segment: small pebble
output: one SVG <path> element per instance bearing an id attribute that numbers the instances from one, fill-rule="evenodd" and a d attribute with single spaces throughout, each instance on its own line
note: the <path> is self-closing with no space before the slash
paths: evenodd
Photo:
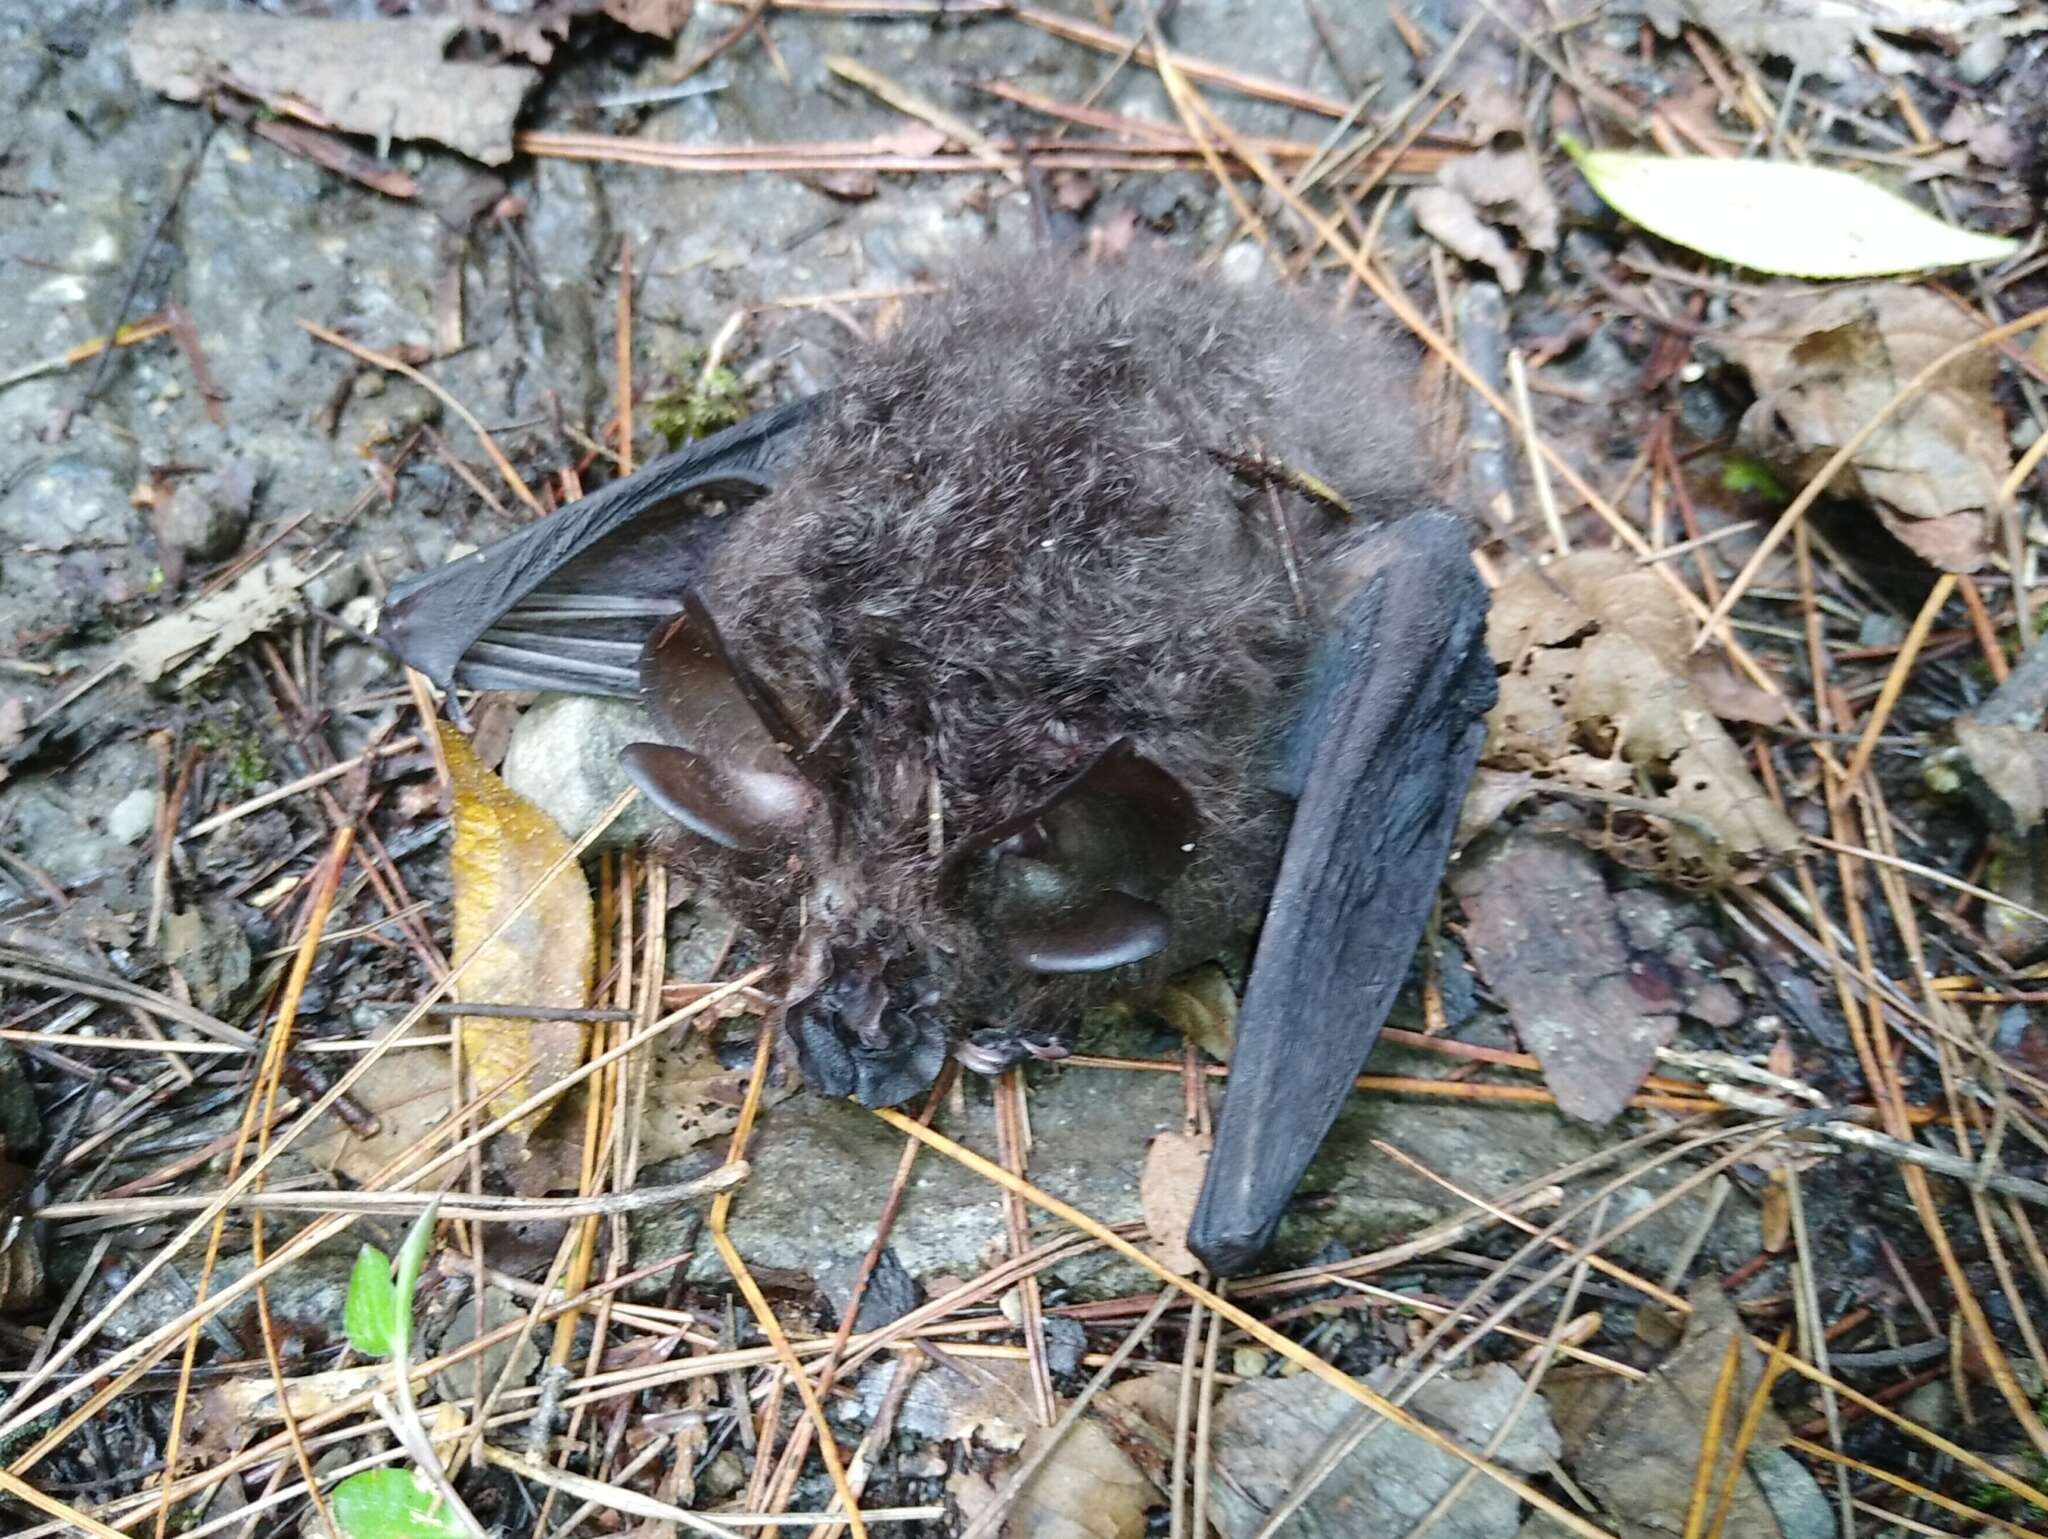
<path id="1" fill-rule="evenodd" d="M 250 502 L 212 478 L 201 481 L 185 481 L 177 487 L 159 522 L 159 534 L 165 543 L 197 561 L 216 561 L 231 555 L 240 545 L 248 527 Z"/>
<path id="2" fill-rule="evenodd" d="M 108 835 L 124 844 L 134 845 L 155 829 L 157 794 L 150 787 L 138 787 L 119 800 L 106 815 L 105 824 Z"/>

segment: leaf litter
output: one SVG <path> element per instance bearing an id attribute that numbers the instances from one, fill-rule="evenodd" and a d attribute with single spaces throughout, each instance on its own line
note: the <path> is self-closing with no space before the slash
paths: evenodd
<path id="1" fill-rule="evenodd" d="M 2022 266 L 1984 275 L 1985 287 L 1955 273 L 1949 293 L 1884 283 L 1837 290 L 1770 286 L 1645 240 L 1630 226 L 1591 226 L 1617 287 L 1594 298 L 1553 263 L 1537 264 L 1557 243 L 1562 221 L 1585 227 L 1590 205 L 1561 152 L 1589 105 L 1613 117 L 1593 166 L 1615 204 L 1645 227 L 1721 250 L 1726 202 L 1700 191 L 1705 179 L 1807 169 L 1793 159 L 1844 161 L 1869 180 L 1905 191 L 1919 223 L 1833 231 L 1904 265 L 1937 260 L 1911 241 L 1992 232 L 1965 249 L 1986 257 L 2008 249 L 1997 233 L 2025 228 L 2017 191 L 2031 172 L 2022 97 L 2010 84 L 2028 56 L 2012 47 L 1985 79 L 1984 60 L 2028 33 L 2031 19 L 2003 5 L 1657 7 L 1659 21 L 1694 23 L 1682 49 L 1661 47 L 1647 33 L 1576 25 L 1524 57 L 1510 27 L 1484 22 L 1447 44 L 1426 19 L 1412 43 L 1431 84 L 1412 105 L 1382 94 L 1358 114 L 1359 152 L 1331 187 L 1320 174 L 1303 179 L 1316 200 L 1341 214 L 1350 205 L 1371 262 L 1352 263 L 1341 247 L 1275 223 L 1277 254 L 1290 265 L 1345 267 L 1365 288 L 1379 267 L 1415 296 L 1435 287 L 1456 354 L 1437 354 L 1495 382 L 1488 346 L 1513 342 L 1526 361 L 1535 405 L 1523 448 L 1560 476 L 1582 475 L 1592 493 L 1556 486 L 1555 548 L 1534 549 L 1515 502 L 1537 498 L 1536 480 L 1509 475 L 1502 538 L 1485 542 L 1489 570 L 1500 579 L 1493 653 L 1505 672 L 1487 760 L 1465 812 L 1464 864 L 1394 1032 L 1403 1067 L 1427 1066 L 1430 1077 L 1377 1075 L 1356 1112 L 1377 1122 L 1398 1117 L 1408 1096 L 1475 1100 L 1491 1092 L 1552 1104 L 1588 1123 L 1617 1118 L 1638 1090 L 1673 1100 L 1707 1139 L 1674 1168 L 1694 1175 L 1745 1120 L 1701 1115 L 1708 1089 L 1759 1094 L 1755 1079 L 1733 1085 L 1657 1078 L 1656 1045 L 1681 1035 L 1725 1050 L 1717 1061 L 1768 1076 L 1790 1106 L 1822 1082 L 1850 1122 L 1896 1122 L 1896 1158 L 1823 1162 L 1818 1143 L 1757 1145 L 1731 1169 L 1733 1224 L 1681 1209 L 1659 1240 L 1651 1275 L 1698 1277 L 1692 1315 L 1643 1304 L 1641 1290 L 1616 1281 L 1599 1314 L 1574 1323 L 1590 1360 L 1552 1369 L 1524 1418 L 1561 1435 L 1525 1467 L 1539 1479 L 1569 1477 L 1605 1530 L 1622 1535 L 1679 1533 L 1698 1515 L 1684 1506 L 1701 1453 L 1715 1363 L 1745 1326 L 1807 1325 L 1797 1350 L 1819 1358 L 1824 1325 L 1838 1373 L 1910 1410 L 1904 1426 L 1855 1408 L 1853 1450 L 1876 1475 L 1832 1463 L 1816 1443 L 1781 1446 L 1788 1420 L 1832 1441 L 1832 1410 L 1813 1387 L 1779 1387 L 1723 1533 L 1830 1532 L 1834 1489 L 1881 1517 L 1900 1506 L 1882 1475 L 1920 1479 L 1994 1525 L 1997 1494 L 2010 1491 L 1972 1462 L 1978 1448 L 2026 1476 L 2028 1417 L 1995 1394 L 1990 1358 L 1960 1314 L 1962 1298 L 1989 1300 L 2002 1332 L 2040 1304 L 2038 1251 L 2017 1216 L 1971 1210 L 1966 1199 L 1903 1216 L 1890 1185 L 1910 1160 L 1959 1149 L 2009 1183 L 2034 1160 L 2040 1036 L 2027 997 L 2048 933 L 2027 934 L 1998 905 L 1953 887 L 1919 904 L 1925 870 L 2042 904 L 2041 765 L 2037 711 L 2030 720 L 1959 710 L 1982 694 L 1976 670 L 2022 649 L 2039 614 L 2013 579 L 1998 487 L 2026 447 L 2032 404 L 2023 377 L 2040 363 L 2024 332 L 2003 352 L 1980 345 L 1918 398 L 1895 402 L 1899 386 L 1946 349 L 1982 335 L 1981 305 L 1994 319 L 2038 304 L 2038 281 Z M 376 833 L 390 857 L 375 850 L 360 862 L 376 899 L 336 912 L 303 1014 L 327 1067 L 368 1044 L 349 1008 L 374 994 L 406 993 L 445 961 L 435 946 L 450 909 L 440 815 L 424 755 L 286 792 L 273 809 L 194 849 L 137 847 L 161 866 L 167 922 L 147 925 L 119 893 L 55 882 L 49 929 L 117 954 L 92 957 L 94 988 L 132 968 L 156 993 L 121 997 L 104 1007 L 64 986 L 66 976 L 32 972 L 8 1019 L 19 1030 L 49 1026 L 53 1040 L 24 1044 L 39 1091 L 76 1123 L 60 1119 L 58 1147 L 79 1147 L 60 1177 L 87 1192 L 174 1187 L 195 1178 L 201 1191 L 216 1179 L 195 1153 L 222 1147 L 244 1061 L 203 1059 L 191 1098 L 227 1093 L 204 1127 L 183 1115 L 191 1099 L 166 1098 L 142 1025 L 119 1000 L 142 999 L 143 1019 L 181 1035 L 193 1000 L 255 1029 L 248 1018 L 266 1008 L 270 974 L 213 979 L 201 965 L 188 916 L 230 941 L 245 920 L 257 956 L 290 929 L 308 857 L 337 819 Z M 494 1440 L 521 1439 L 557 1461 L 558 1472 L 609 1483 L 600 1523 L 644 1523 L 643 1532 L 665 1532 L 670 1520 L 615 1506 L 652 1489 L 666 1500 L 730 1513 L 824 1503 L 816 1466 L 786 1452 L 803 1426 L 746 1313 L 727 1321 L 715 1277 L 665 1269 L 646 1232 L 595 1218 L 449 1227 L 430 1306 L 457 1324 L 433 1337 L 460 1360 L 433 1379 L 438 1444 L 498 1420 Z M 1300 1473 L 1321 1413 L 1318 1382 L 1200 1315 L 1172 1310 L 1007 1509 L 983 1526 L 1048 1537 L 1133 1535 L 1205 1501 L 1220 1533 L 1254 1532 L 1272 1502 L 1306 1493 L 1306 1512 L 1336 1511 L 1349 1535 L 1404 1534 L 1460 1467 L 1435 1468 L 1428 1450 L 1384 1431 L 1360 1449 L 1397 1454 L 1397 1468 L 1348 1463 L 1313 1494 Z M 687 20 L 689 68 L 732 68 L 733 127 L 772 89 L 780 116 L 806 97 L 774 72 L 814 39 L 797 12 L 775 15 L 772 33 L 758 8 L 730 17 L 664 0 L 532 6 L 475 19 L 452 53 L 445 33 L 381 31 L 378 40 L 411 51 L 391 67 L 324 49 L 227 48 L 185 71 L 189 81 L 256 88 L 267 109 L 359 127 L 369 136 L 433 139 L 432 114 L 472 119 L 471 152 L 497 156 L 510 138 L 512 77 L 533 78 L 516 56 L 542 66 L 599 9 L 624 26 L 672 36 Z M 1034 1423 L 1035 1373 L 1025 1359 L 1039 1345 L 982 1300 L 932 1314 L 960 1278 L 886 1275 L 861 1328 L 893 1315 L 890 1356 L 916 1375 L 891 1379 L 862 1360 L 859 1407 L 843 1393 L 835 1423 L 863 1441 L 851 1465 L 865 1504 L 903 1500 L 932 1533 L 962 1527 L 1051 1434 Z M 342 631 L 306 623 L 298 597 L 322 577 L 308 536 L 284 539 L 279 561 L 154 626 L 128 628 L 110 651 L 183 694 L 146 696 L 180 732 L 221 693 L 241 698 L 274 739 L 265 745 L 278 776 L 322 773 L 365 718 L 393 701 L 331 665 L 350 649 Z M 359 1455 L 384 1425 L 352 1404 L 362 1382 L 357 1369 L 316 1371 L 317 1337 L 286 1307 L 283 1388 L 251 1356 L 257 1323 L 244 1309 L 198 1311 L 207 1330 L 200 1370 L 226 1375 L 207 1384 L 208 1424 L 195 1428 L 170 1485 L 128 1481 L 62 1447 L 23 1466 L 52 1491 L 138 1530 L 162 1504 L 211 1501 L 201 1525 L 257 1522 L 252 1465 L 274 1486 L 294 1480 L 292 1439 Z M 649 1165 L 699 1148 L 764 1107 L 769 1131 L 845 1110 L 791 1100 L 793 1085 L 780 1073 L 748 1073 L 755 1005 L 735 998 L 711 1031 L 685 1026 L 656 1040 L 626 1073 L 560 1098 L 540 1125 L 487 1148 L 478 1173 L 489 1190 L 593 1186 L 600 1201 Z M 1331 1364 L 1361 1377 L 1424 1338 L 1428 1321 L 1495 1280 L 1517 1239 L 1477 1221 L 1452 1244 L 1413 1239 L 1430 1216 L 1411 1205 L 1382 1216 L 1391 1260 L 1325 1255 L 1295 1277 L 1254 1280 L 1243 1298 Z M 1199 214 L 1190 177 L 1176 204 L 1141 167 L 1153 147 L 1177 170 L 1202 164 L 1192 137 L 1116 110 L 1116 98 L 1054 104 L 1059 139 L 1035 141 L 1059 214 L 1085 227 L 1089 249 L 1113 253 Z M 391 1052 L 351 1086 L 362 1122 L 338 1126 L 295 1181 L 387 1182 L 421 1143 L 443 1137 L 459 1101 L 446 1045 Z M 1812 576 L 1788 558 L 1764 570 L 1719 647 L 1696 651 L 1697 618 L 1642 551 L 1604 549 L 1617 526 L 1595 521 L 1594 497 L 1611 498 L 1631 536 L 1713 602 L 1752 539 L 1760 503 L 1782 498 L 1882 411 L 1891 415 L 1830 489 L 1837 506 L 1813 511 Z M 567 965 L 504 973 L 465 997 L 575 1007 L 589 1004 L 598 945 L 624 947 L 629 909 L 634 961 L 607 950 L 620 998 L 660 987 L 658 966 L 641 971 L 649 909 L 681 920 L 641 866 L 596 868 L 599 904 L 546 898 L 550 919 L 581 911 Z M 770 143 L 735 148 L 858 204 L 830 211 L 833 222 L 937 206 L 926 191 L 904 195 L 892 162 L 973 159 L 943 133 L 875 108 L 855 126 L 830 125 L 831 140 L 788 155 Z M 450 763 L 472 794 L 457 798 L 454 956 L 567 849 L 470 766 Z M 717 299 L 751 307 L 722 336 L 736 404 L 781 388 L 787 277 L 765 246 L 749 254 L 746 222 L 721 221 Z M 654 999 L 592 1023 L 456 1016 L 455 1036 L 518 1080 L 519 1092 L 554 1083 L 592 1050 L 650 1020 Z M 1073 1354 L 1114 1344 L 1157 1280 L 1074 1283 L 1071 1273 L 1039 1269 L 1061 1409 L 1080 1370 Z M 1144 1160 L 1129 1159 L 1125 1218 L 1140 1220 L 1169 1261 L 1199 1179 L 1200 1136 L 1182 1132 L 1178 1105 L 1142 1127 Z M 1160 1019 L 1226 1063 L 1236 998 L 1224 966 L 1182 979 L 1152 1015 L 1116 1026 L 1119 1064 L 1180 1068 L 1159 1055 Z M 48 710 L 37 641 L 12 673 L 0 736 L 24 751 L 9 761 L 33 798 L 51 763 L 88 761 L 102 741 Z M 543 1367 L 545 1331 L 519 1333 L 517 1385 L 490 1407 L 457 1408 L 475 1389 L 473 1357 L 516 1360 L 509 1342 L 486 1346 L 475 1334 L 518 1327 L 533 1296 L 552 1300 L 649 1265 L 657 1270 L 634 1290 L 580 1305 Z M 1425 1413 L 1477 1446 L 1503 1400 L 1526 1388 L 1516 1364 L 1542 1311 L 1523 1310 L 1517 1342 L 1492 1334 L 1476 1349 L 1491 1362 L 1436 1379 L 1477 1401 L 1446 1401 Z M 1593 1178 L 1576 1162 L 1593 1146 L 1544 1142 L 1558 1118 L 1540 1107 L 1493 1107 L 1486 1118 L 1488 1144 L 1528 1145 L 1523 1175 L 1582 1199 Z M 515 452 L 562 476 L 546 486 L 550 503 L 605 475 L 588 456 L 603 430 L 566 405 L 538 408 Z M 1216 85 L 1266 94 L 1329 123 L 1348 103 L 1199 57 L 1198 32 L 1177 35 L 1186 71 L 1220 115 L 1242 105 Z M 482 94 L 464 102 L 419 100 L 373 124 L 348 115 L 367 65 L 392 79 L 451 80 L 450 67 L 498 72 Z M 538 260 L 450 262 L 471 287 L 535 267 L 552 283 L 558 258 L 541 220 L 515 235 L 526 194 L 507 192 L 467 256 L 480 259 L 493 241 L 533 239 Z M 802 1352 L 816 1352 L 849 1302 L 811 1313 L 822 1280 L 761 1269 L 775 1312 Z M 917 1207 L 927 1171 L 871 1181 L 873 1202 L 831 1216 L 833 1254 L 867 1242 L 863 1226 L 894 1223 L 897 1197 Z M 1538 1535 L 1556 1530 L 1479 1483 L 1434 1531 Z M 957 29 L 959 37 L 1063 30 L 1040 47 L 1107 49 L 1113 57 L 1130 44 L 1025 8 Z M 1724 452 L 1777 471 L 1730 500 L 1699 498 L 1687 469 Z M 1876 515 L 1908 546 L 1902 597 L 1898 564 L 1873 576 L 1861 539 L 1820 514 Z M 1975 572 L 1958 602 L 1909 635 L 1904 620 L 1928 591 L 1913 562 Z M 218 758 L 203 753 L 188 813 L 172 756 L 155 790 L 182 819 L 224 806 Z M 418 496 L 403 438 L 380 443 L 372 469 L 394 519 Z M 17 1341 L 29 1373 L 34 1331 L 70 1340 L 79 1314 L 54 1298 L 70 1277 L 61 1266 Z M 146 1454 L 147 1415 L 167 1398 L 146 1384 L 93 1424 Z M 634 270 L 655 305 L 695 293 L 697 267 L 671 252 Z M 891 324 L 908 301 L 900 293 L 872 318 L 849 286 L 802 308 L 842 327 Z M 1347 1210 L 1341 1156 L 1305 1186 L 1290 1226 Z M 65 571 L 103 574 L 105 602 L 162 608 L 94 549 L 66 556 Z M 1041 1117 L 1028 1162 L 1054 1184 L 1067 1174 L 1075 1131 Z M 692 982 L 747 961 L 693 940 L 688 966 L 677 960 L 684 926 L 672 923 L 668 971 Z M 1687 980 L 1670 971 L 1699 936 L 1720 993 L 1711 1011 L 1691 1009 Z M 1412 188 L 1409 204 L 1441 251 L 1373 211 L 1390 170 Z M 1859 855 L 1796 864 L 1802 824 L 1848 847 L 1868 842 L 1891 866 Z M 1618 1120 L 1599 1142 L 1602 1155 L 1668 1133 L 1667 1112 Z M 354 1490 L 382 1490 L 396 1501 L 389 1522 L 432 1522 L 401 1469 Z M 1866 1366 L 1871 1355 L 1932 1349 L 1910 1372 L 1950 1397 L 1946 1415 L 1927 1393 L 1902 1398 L 1908 1370 Z M 1489 271 L 1516 295 L 1498 330 L 1465 308 Z M 1871 731 L 1868 783 L 1838 786 L 1821 760 L 1837 747 L 1837 761 Z M 1649 1172 L 1663 1172 L 1668 1142 L 1631 1169 L 1617 1208 L 1657 1201 Z M 543 1500 L 561 1515 L 586 1494 L 519 1476 L 522 1521 Z M 979 116 L 949 95 L 994 157 L 1025 120 Z M 1421 116 L 1455 93 L 1466 135 L 1417 137 Z M 1856 1031 L 1882 1031 L 1885 1074 L 1869 1080 L 1853 1051 Z M 462 521 L 464 497 L 434 507 L 435 539 L 479 528 Z M 1814 218 L 1762 232 L 1811 258 Z M 502 732 L 523 696 L 480 701 L 473 718 Z M 156 1243 L 156 1231 L 133 1223 L 109 1233 L 123 1258 Z M 374 588 L 431 546 L 382 555 L 368 566 Z M 1301 167 L 1316 150 L 1246 140 L 1255 154 Z M 664 124 L 612 141 L 636 156 L 671 147 L 660 139 Z M 1641 120 L 1665 155 L 1628 149 L 1615 127 Z M 1822 678 L 1808 678 L 1802 621 L 1816 627 L 1826 662 Z M 547 98 L 536 99 L 534 155 L 548 158 L 546 127 L 559 125 Z M 408 355 L 453 382 L 476 359 Z M 1266 170 L 1222 142 L 1223 164 L 1248 181 Z M 1783 52 L 1800 67 L 1793 79 L 1755 67 L 1763 54 Z M 1000 181 L 961 203 L 994 221 Z M 1756 1353 L 1746 1348 L 1729 1421 L 1750 1389 Z M 1475 1195 L 1512 1208 L 1526 1199 L 1507 1181 Z M 1213 1339 L 1220 1373 L 1182 1377 Z M 1064 1231 L 1031 1230 L 1028 1257 L 1050 1252 Z M 1156 72 L 1141 49 L 1119 66 L 1128 80 Z M 1336 57 L 1354 43 L 1340 17 L 1324 50 Z M 25 1218 L 40 1199 L 25 1183 L 7 1218 Z M 821 1141 L 834 1159 L 863 1158 L 857 1141 Z M 600 51 L 570 50 L 557 68 L 589 69 Z M 259 86 L 247 63 L 257 52 L 280 71 Z M 479 880 L 479 831 L 500 848 Z M 1728 162 L 1717 169 L 1669 153 L 1678 147 Z M 1940 803 L 1922 799 L 1921 785 L 1970 795 Z M 398 318 L 363 312 L 395 338 L 406 330 Z M 10 837 L 42 815 L 34 805 L 6 825 Z M 116 1031 L 137 1045 L 116 1050 L 89 1045 Z M 610 282 L 614 252 L 601 255 L 594 286 Z M 122 1223 L 121 1196 L 91 1222 Z M 90 1277 L 79 1310 L 95 1309 L 101 1289 Z M 923 77 L 901 100 L 937 99 Z M 232 1253 L 222 1277 L 246 1271 L 246 1253 Z M 946 1264 L 977 1273 L 996 1254 Z M 508 384 L 508 415 L 532 403 Z M 249 1340 L 231 1345 L 219 1327 L 230 1320 Z M 1802 1220 L 1797 1173 L 1826 1171 L 1807 1183 Z M 604 135 L 575 151 L 603 158 Z M 35 871 L 6 874 L 37 893 Z M 1453 1156 L 1444 1179 L 1474 1173 Z M 1942 1106 L 1952 1127 L 1923 1129 Z M 1951 744 L 1951 758 L 1921 752 L 1937 741 Z M 1856 93 L 1836 92 L 1829 78 L 1854 79 Z M 1879 693 L 1896 667 L 1903 691 Z M 1672 226 L 1652 205 L 1692 218 Z M 361 609 L 340 608 L 344 624 L 360 624 Z M 1462 385 L 1432 403 L 1456 407 Z"/>

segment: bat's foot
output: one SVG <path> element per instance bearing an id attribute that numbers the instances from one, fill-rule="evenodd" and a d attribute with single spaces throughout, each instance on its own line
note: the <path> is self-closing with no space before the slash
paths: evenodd
<path id="1" fill-rule="evenodd" d="M 984 1028 L 972 1034 L 956 1048 L 955 1056 L 966 1068 L 986 1076 L 994 1076 L 1028 1061 L 1056 1061 L 1071 1055 L 1072 1045 L 1057 1032 L 1011 1027 Z"/>

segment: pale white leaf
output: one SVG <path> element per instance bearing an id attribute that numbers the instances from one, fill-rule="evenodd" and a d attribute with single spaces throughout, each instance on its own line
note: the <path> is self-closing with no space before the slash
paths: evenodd
<path id="1" fill-rule="evenodd" d="M 1598 151 L 1565 144 L 1593 189 L 1620 213 L 1659 236 L 1709 256 L 1762 272 L 1812 278 L 1866 277 L 2004 259 L 2018 248 L 2017 240 L 1975 233 L 1949 225 L 1858 175 L 1804 164 Z"/>

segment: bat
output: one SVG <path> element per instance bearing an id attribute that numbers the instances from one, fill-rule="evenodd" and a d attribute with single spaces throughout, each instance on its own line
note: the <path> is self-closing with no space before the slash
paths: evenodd
<path id="1" fill-rule="evenodd" d="M 1409 364 L 1392 340 L 1290 293 L 1229 287 L 1159 257 L 1109 270 L 992 260 L 970 265 L 884 339 L 857 350 L 830 388 L 688 446 L 471 556 L 393 588 L 378 633 L 399 656 L 443 687 L 558 689 L 642 699 L 657 731 L 624 751 L 625 773 L 677 826 L 670 857 L 779 958 L 783 1025 L 812 1087 L 875 1107 L 903 1102 L 929 1086 L 950 1051 L 982 1073 L 1065 1054 L 1084 1008 L 1149 990 L 1257 932 L 1213 1151 L 1188 1240 L 1219 1275 L 1244 1272 L 1265 1248 L 1375 1041 L 1426 924 L 1496 686 L 1482 636 L 1487 603 L 1461 519 L 1437 504 L 1409 409 Z"/>

